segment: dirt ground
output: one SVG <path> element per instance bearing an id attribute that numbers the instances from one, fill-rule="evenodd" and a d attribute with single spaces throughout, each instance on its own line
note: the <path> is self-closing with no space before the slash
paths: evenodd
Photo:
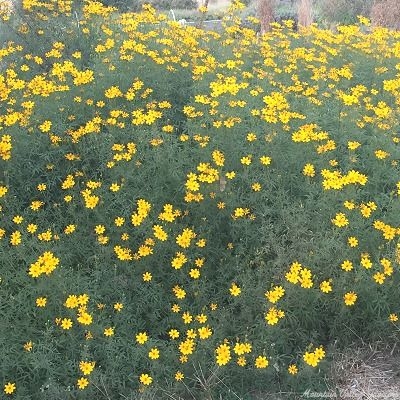
<path id="1" fill-rule="evenodd" d="M 351 400 L 400 400 L 400 349 L 396 342 L 394 345 L 389 346 L 382 343 L 366 344 L 349 349 L 345 352 L 337 352 L 332 368 L 332 381 L 335 386 L 331 388 L 331 392 L 336 394 L 336 399 Z"/>

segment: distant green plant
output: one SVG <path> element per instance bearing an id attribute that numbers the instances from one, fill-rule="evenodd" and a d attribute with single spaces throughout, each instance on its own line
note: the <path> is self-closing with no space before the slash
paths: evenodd
<path id="1" fill-rule="evenodd" d="M 373 0 L 354 0 L 350 1 L 346 0 L 315 0 L 315 7 L 317 14 L 317 19 L 327 23 L 351 24 L 357 21 L 357 15 L 369 16 L 373 2 Z"/>

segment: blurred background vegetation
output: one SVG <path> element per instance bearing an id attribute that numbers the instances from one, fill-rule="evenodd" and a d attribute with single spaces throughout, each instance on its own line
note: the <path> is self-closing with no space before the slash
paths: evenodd
<path id="1" fill-rule="evenodd" d="M 398 21 L 400 21 L 400 2 L 396 0 L 241 0 L 247 6 L 243 11 L 243 18 L 250 16 L 260 16 L 260 6 L 268 4 L 273 11 L 273 20 L 278 21 L 289 19 L 299 21 L 299 8 L 305 5 L 311 9 L 312 21 L 324 27 L 331 28 L 338 24 L 351 24 L 357 21 L 357 16 L 361 15 L 371 17 L 374 24 L 398 29 Z M 146 3 L 151 3 L 155 8 L 165 11 L 173 10 L 177 19 L 185 19 L 189 21 L 197 21 L 200 17 L 197 8 L 202 5 L 208 5 L 209 11 L 206 16 L 208 20 L 222 18 L 229 4 L 229 0 L 108 0 L 102 0 L 104 4 L 115 6 L 124 11 L 137 11 Z"/>

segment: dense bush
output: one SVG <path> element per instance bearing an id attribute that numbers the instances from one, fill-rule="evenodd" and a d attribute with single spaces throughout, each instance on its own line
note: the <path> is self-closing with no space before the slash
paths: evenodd
<path id="1" fill-rule="evenodd" d="M 328 378 L 331 343 L 344 347 L 355 338 L 389 341 L 397 328 L 400 249 L 399 110 L 399 34 L 382 29 L 367 30 L 363 24 L 338 28 L 337 33 L 315 28 L 294 32 L 291 21 L 274 25 L 273 32 L 260 37 L 238 17 L 244 5 L 234 0 L 220 33 L 182 26 L 146 5 L 140 13 L 120 13 L 95 1 L 80 5 L 64 0 L 41 3 L 24 0 L 21 13 L 2 10 L 2 30 L 8 39 L 0 49 L 0 247 L 0 321 L 0 380 L 5 395 L 18 399 L 158 398 L 249 399 L 270 391 L 300 392 L 325 387 Z"/>

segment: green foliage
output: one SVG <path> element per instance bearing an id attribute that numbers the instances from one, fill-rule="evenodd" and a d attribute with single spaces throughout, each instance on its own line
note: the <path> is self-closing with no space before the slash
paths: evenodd
<path id="1" fill-rule="evenodd" d="M 358 15 L 369 16 L 373 0 L 354 0 L 350 1 L 344 0 L 319 0 L 315 5 L 317 11 L 318 19 L 322 22 L 332 23 L 349 24 L 356 22 Z"/>

